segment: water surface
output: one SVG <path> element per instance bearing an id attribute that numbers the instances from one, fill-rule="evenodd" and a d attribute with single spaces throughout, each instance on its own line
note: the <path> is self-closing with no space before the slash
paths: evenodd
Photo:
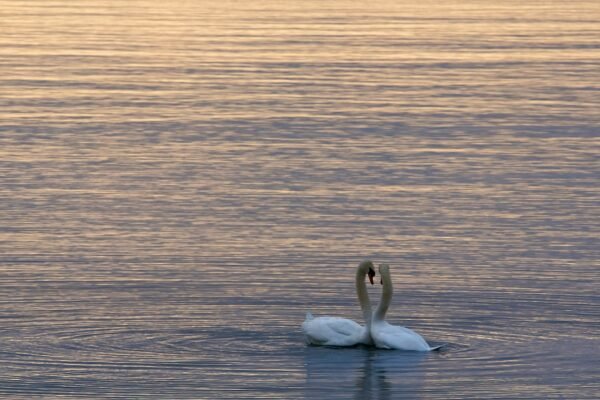
<path id="1" fill-rule="evenodd" d="M 600 391 L 599 214 L 600 5 L 595 1 L 518 2 L 514 1 L 371 2 L 335 1 L 182 2 L 174 5 L 156 1 L 0 1 L 0 272 L 0 396 L 7 398 L 157 398 L 464 399 L 468 398 L 591 399 Z M 420 354 L 365 348 L 335 349 L 304 346 L 300 326 L 306 311 L 361 319 L 353 287 L 354 268 L 364 258 L 390 263 L 396 291 L 388 320 L 415 329 L 433 343 L 448 343 L 442 353 Z M 379 299 L 380 287 L 370 287 L 371 299 Z"/>

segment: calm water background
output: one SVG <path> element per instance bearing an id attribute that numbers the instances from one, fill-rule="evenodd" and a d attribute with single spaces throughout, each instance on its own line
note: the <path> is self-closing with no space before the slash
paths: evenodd
<path id="1" fill-rule="evenodd" d="M 4 398 L 56 397 L 139 398 L 450 399 L 483 398 L 595 399 L 600 389 L 600 240 L 600 4 L 596 1 L 381 1 L 217 1 L 14 1 L 0 0 L 0 396 Z M 299 327 L 306 311 L 361 319 L 353 287 L 354 267 L 364 258 L 390 263 L 396 290 L 388 320 L 414 328 L 433 343 L 449 343 L 442 354 L 420 354 L 364 348 L 332 349 L 305 346 Z M 380 288 L 374 285 L 369 293 L 377 301 Z"/>

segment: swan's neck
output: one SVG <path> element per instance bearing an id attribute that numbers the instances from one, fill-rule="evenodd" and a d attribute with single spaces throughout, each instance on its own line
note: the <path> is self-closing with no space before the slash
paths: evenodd
<path id="1" fill-rule="evenodd" d="M 373 317 L 374 321 L 380 321 L 384 320 L 385 316 L 390 305 L 393 293 L 393 288 L 391 280 L 389 273 L 380 274 L 383 284 L 381 299 Z"/>
<path id="2" fill-rule="evenodd" d="M 370 327 L 372 318 L 372 310 L 369 298 L 365 281 L 366 272 L 358 270 L 356 276 L 356 289 L 361 309 L 362 310 L 364 319 L 368 328 Z"/>

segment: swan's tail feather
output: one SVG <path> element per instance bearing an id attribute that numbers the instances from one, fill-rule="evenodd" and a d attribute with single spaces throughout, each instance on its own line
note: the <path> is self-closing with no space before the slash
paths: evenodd
<path id="1" fill-rule="evenodd" d="M 442 344 L 440 345 L 435 346 L 431 347 L 430 347 L 429 351 L 441 351 L 444 347 L 447 344 Z"/>
<path id="2" fill-rule="evenodd" d="M 309 312 L 307 312 L 306 315 L 306 320 L 310 320 L 314 319 L 314 316 Z"/>

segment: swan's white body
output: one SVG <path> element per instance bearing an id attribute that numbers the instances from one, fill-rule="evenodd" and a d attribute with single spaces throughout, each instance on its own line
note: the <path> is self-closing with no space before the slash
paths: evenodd
<path id="1" fill-rule="evenodd" d="M 311 313 L 307 313 L 306 319 L 302 325 L 303 330 L 307 344 L 315 345 L 336 346 L 344 347 L 371 343 L 368 330 L 363 326 L 352 320 L 339 317 L 313 317 Z"/>
<path id="2" fill-rule="evenodd" d="M 370 326 L 372 318 L 372 310 L 366 287 L 365 278 L 370 269 L 374 273 L 372 261 L 364 261 L 358 267 L 356 273 L 356 288 L 359 301 L 366 324 L 363 326 L 352 320 L 338 317 L 313 317 L 311 313 L 307 313 L 306 318 L 302 325 L 302 329 L 304 333 L 307 344 L 315 345 L 336 346 L 346 347 L 361 344 L 372 344 L 370 333 Z"/>
<path id="3" fill-rule="evenodd" d="M 378 348 L 391 349 L 421 351 L 429 351 L 438 349 L 440 347 L 430 347 L 423 337 L 417 333 L 405 327 L 392 325 L 383 320 L 390 304 L 393 293 L 393 288 L 388 265 L 382 264 L 379 269 L 383 286 L 381 300 L 373 316 L 371 327 L 371 336 L 375 344 Z"/>

